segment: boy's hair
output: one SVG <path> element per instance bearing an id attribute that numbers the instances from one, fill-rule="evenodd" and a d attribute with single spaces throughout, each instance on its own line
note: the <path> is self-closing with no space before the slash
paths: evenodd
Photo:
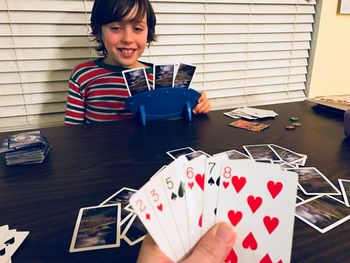
<path id="1" fill-rule="evenodd" d="M 149 43 L 156 40 L 155 29 L 156 21 L 156 17 L 153 9 L 149 1 L 150 0 L 95 0 L 94 3 L 91 16 L 91 24 L 92 34 L 94 38 L 100 45 L 95 49 L 101 54 L 106 55 L 107 51 L 102 40 L 101 33 L 102 35 L 102 26 L 109 23 L 122 21 L 136 6 L 137 8 L 137 13 L 132 17 L 130 21 L 141 21 L 146 13 L 148 30 L 147 41 Z"/>

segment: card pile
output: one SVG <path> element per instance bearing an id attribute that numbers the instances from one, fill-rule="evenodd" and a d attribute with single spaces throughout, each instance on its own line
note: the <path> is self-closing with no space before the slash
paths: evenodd
<path id="1" fill-rule="evenodd" d="M 0 226 L 0 262 L 3 263 L 11 263 L 11 258 L 27 236 L 28 236 L 29 232 L 25 231 L 18 231 L 15 229 L 9 229 L 9 225 L 2 225 L 4 226 Z"/>
<path id="2" fill-rule="evenodd" d="M 180 63 L 177 68 L 176 75 L 175 72 L 175 64 L 155 64 L 153 67 L 153 88 L 151 84 L 150 86 L 150 81 L 147 76 L 146 72 L 144 68 L 138 68 L 127 70 L 122 71 L 123 76 L 130 96 L 132 96 L 148 91 L 152 89 L 177 87 L 178 88 L 189 88 L 196 70 L 196 66 L 189 64 Z"/>
<path id="3" fill-rule="evenodd" d="M 225 115 L 234 119 L 243 118 L 250 120 L 254 120 L 262 118 L 273 118 L 279 115 L 275 112 L 271 110 L 267 110 L 249 107 L 241 107 L 243 108 L 238 108 L 228 112 L 222 113 Z"/>
<path id="4" fill-rule="evenodd" d="M 46 138 L 38 131 L 32 131 L 15 134 L 10 136 L 3 141 L 0 147 L 0 153 L 4 153 L 7 165 L 23 164 L 38 163 L 42 163 L 45 159 L 47 155 L 52 147 Z"/>
<path id="5" fill-rule="evenodd" d="M 138 218 L 134 213 L 129 203 L 129 198 L 137 191 L 134 189 L 123 187 L 111 196 L 109 197 L 98 206 L 85 207 L 80 209 L 74 231 L 69 252 L 75 252 L 119 247 L 122 239 L 129 245 L 132 246 L 143 240 L 145 235 L 147 232 Z"/>
<path id="6" fill-rule="evenodd" d="M 161 249 L 171 260 L 178 261 L 184 258 L 202 236 L 217 222 L 225 221 L 233 225 L 237 232 L 237 241 L 224 262 L 289 262 L 291 254 L 298 175 L 294 172 L 282 170 L 280 165 L 285 163 L 281 158 L 275 159 L 279 164 L 273 164 L 271 152 L 277 155 L 270 147 L 266 156 L 260 155 L 261 163 L 240 152 L 234 150 L 210 156 L 202 152 L 197 152 L 190 148 L 183 148 L 174 151 L 166 152 L 172 156 L 176 156 L 174 161 L 163 167 L 141 188 L 131 197 L 130 202 L 134 210 L 150 234 Z M 299 155 L 295 161 L 301 162 Z"/>

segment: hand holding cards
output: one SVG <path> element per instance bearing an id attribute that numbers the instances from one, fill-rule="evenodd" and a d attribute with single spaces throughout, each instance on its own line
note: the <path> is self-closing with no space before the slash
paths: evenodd
<path id="1" fill-rule="evenodd" d="M 235 226 L 237 233 L 237 240 L 226 262 L 275 262 L 279 260 L 289 263 L 291 251 L 297 181 L 297 175 L 292 172 L 281 171 L 277 166 L 271 164 L 257 163 L 252 160 L 229 160 L 223 154 L 221 158 L 201 156 L 189 161 L 182 155 L 150 179 L 130 200 L 131 204 L 146 228 L 163 252 L 173 261 L 181 260 L 215 222 L 225 221 Z M 205 200 L 214 200 L 209 206 Z"/>

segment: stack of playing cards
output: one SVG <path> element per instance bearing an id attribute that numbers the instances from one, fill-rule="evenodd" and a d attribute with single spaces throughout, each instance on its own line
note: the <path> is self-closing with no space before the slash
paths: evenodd
<path id="1" fill-rule="evenodd" d="M 137 191 L 130 188 L 124 187 L 109 197 L 98 206 L 86 207 L 80 209 L 74 231 L 70 247 L 70 252 L 75 252 L 111 248 L 116 248 L 120 246 L 123 239 L 128 245 L 132 246 L 143 240 L 145 235 L 147 232 L 138 218 L 134 213 L 129 203 L 129 198 Z"/>
<path id="2" fill-rule="evenodd" d="M 0 147 L 0 153 L 4 153 L 7 165 L 22 164 L 38 163 L 42 163 L 52 147 L 46 138 L 38 131 L 29 131 L 31 132 L 26 132 L 12 135 L 5 139 L 2 143 Z"/>
<path id="3" fill-rule="evenodd" d="M 235 119 L 239 118 L 243 118 L 251 120 L 253 120 L 261 118 L 273 118 L 279 115 L 275 112 L 271 110 L 266 110 L 249 107 L 244 107 L 242 108 L 238 108 L 234 110 L 228 112 L 222 113 L 227 116 Z"/>
<path id="4" fill-rule="evenodd" d="M 263 162 L 271 160 L 264 156 L 259 163 L 238 151 L 229 151 L 210 157 L 206 154 L 190 153 L 178 157 L 171 163 L 160 170 L 139 190 L 131 197 L 130 202 L 134 210 L 150 234 L 161 249 L 171 260 L 178 261 L 182 259 L 205 233 L 217 222 L 224 221 L 231 223 L 237 231 L 237 240 L 231 251 L 227 257 L 226 262 L 289 262 L 291 254 L 297 185 L 298 176 L 295 172 L 283 171 L 279 165 Z M 179 150 L 186 153 L 189 149 L 184 148 Z M 172 151 L 167 154 L 175 152 L 177 156 L 179 151 Z M 280 163 L 284 162 L 279 158 Z"/>
<path id="5" fill-rule="evenodd" d="M 12 256 L 30 232 L 21 232 L 17 231 L 14 229 L 9 229 L 9 225 L 3 225 L 5 226 L 0 226 L 0 262 L 3 263 L 9 263 L 11 262 L 11 258 Z"/>

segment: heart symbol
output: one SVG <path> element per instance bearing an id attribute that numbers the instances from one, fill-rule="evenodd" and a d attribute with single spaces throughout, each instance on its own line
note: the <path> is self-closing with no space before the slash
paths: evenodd
<path id="1" fill-rule="evenodd" d="M 242 218 L 242 213 L 239 211 L 235 212 L 234 210 L 229 210 L 228 213 L 228 217 L 232 225 L 235 226 L 239 223 Z"/>
<path id="2" fill-rule="evenodd" d="M 253 232 L 250 232 L 243 241 L 242 244 L 242 246 L 246 249 L 250 248 L 252 250 L 256 250 L 258 246 L 255 238 L 253 234 L 251 233 Z"/>
<path id="3" fill-rule="evenodd" d="M 234 187 L 237 193 L 239 193 L 246 183 L 246 178 L 244 177 L 233 176 L 231 180 Z"/>
<path id="4" fill-rule="evenodd" d="M 204 190 L 204 179 L 205 175 L 203 174 L 204 175 L 198 174 L 196 174 L 195 179 L 195 180 L 199 186 L 202 190 L 203 192 Z"/>
<path id="5" fill-rule="evenodd" d="M 268 253 L 260 260 L 260 262 L 258 263 L 273 263 L 273 262 L 270 257 Z"/>
<path id="6" fill-rule="evenodd" d="M 199 222 L 198 223 L 201 228 L 202 226 L 202 214 L 199 219 Z"/>
<path id="7" fill-rule="evenodd" d="M 159 204 L 157 207 L 158 210 L 163 211 L 163 207 L 162 204 Z"/>
<path id="8" fill-rule="evenodd" d="M 195 183 L 192 182 L 188 183 L 189 188 L 192 189 L 194 184 Z"/>
<path id="9" fill-rule="evenodd" d="M 213 185 L 215 183 L 212 177 L 210 177 L 209 181 L 208 179 L 208 184 L 211 185 Z"/>
<path id="10" fill-rule="evenodd" d="M 150 220 L 150 214 L 147 213 L 146 215 L 146 219 Z"/>
<path id="11" fill-rule="evenodd" d="M 236 254 L 234 250 L 232 248 L 230 252 L 231 253 L 229 253 L 224 262 L 227 263 L 237 263 L 238 261 L 237 255 Z"/>
<path id="12" fill-rule="evenodd" d="M 262 202 L 262 198 L 258 196 L 256 197 L 255 197 L 251 195 L 249 197 L 248 195 L 247 201 L 253 213 L 255 213 L 257 209 L 261 206 Z"/>
<path id="13" fill-rule="evenodd" d="M 225 189 L 229 186 L 229 182 L 223 182 L 223 185 Z"/>
<path id="14" fill-rule="evenodd" d="M 267 184 L 267 187 L 273 199 L 280 193 L 283 187 L 282 183 L 278 182 L 269 181 Z"/>
<path id="15" fill-rule="evenodd" d="M 266 228 L 270 235 L 273 232 L 279 224 L 279 219 L 275 217 L 271 218 L 270 216 L 265 216 L 263 219 L 264 224 Z"/>

